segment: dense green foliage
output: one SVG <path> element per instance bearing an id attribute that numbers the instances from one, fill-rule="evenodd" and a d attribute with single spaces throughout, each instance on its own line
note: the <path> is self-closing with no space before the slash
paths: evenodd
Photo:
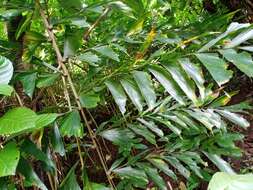
<path id="1" fill-rule="evenodd" d="M 231 98 L 239 92 L 227 88 L 239 74 L 249 78 L 253 77 L 252 43 L 253 31 L 251 24 L 232 22 L 235 12 L 227 13 L 221 2 L 213 1 L 214 5 L 221 5 L 216 14 L 211 14 L 204 10 L 203 1 L 127 0 L 11 0 L 0 2 L 0 45 L 0 146 L 0 189 L 26 188 L 36 186 L 41 189 L 69 189 L 78 190 L 82 188 L 91 190 L 112 189 L 124 190 L 154 188 L 165 190 L 185 186 L 186 190 L 196 189 L 202 181 L 209 182 L 213 174 L 220 169 L 224 178 L 231 176 L 231 180 L 235 180 L 236 172 L 224 158 L 229 157 L 239 158 L 243 153 L 234 143 L 243 139 L 243 135 L 230 129 L 235 126 L 245 129 L 251 125 L 243 116 L 253 107 L 247 101 L 234 105 L 229 105 Z M 213 190 L 226 187 L 226 183 L 216 187 L 215 176 L 209 188 Z M 239 178 L 243 181 L 245 177 L 248 188 L 252 175 Z"/>

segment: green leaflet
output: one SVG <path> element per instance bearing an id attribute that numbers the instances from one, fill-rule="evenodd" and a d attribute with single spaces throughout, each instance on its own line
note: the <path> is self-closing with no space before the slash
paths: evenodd
<path id="1" fill-rule="evenodd" d="M 243 24 L 235 22 L 234 22 L 232 23 L 231 23 L 225 32 L 220 35 L 216 38 L 212 40 L 202 47 L 198 52 L 203 52 L 207 50 L 217 43 L 218 42 L 224 38 L 231 33 L 243 28 L 246 28 L 250 26 L 251 25 L 247 23 Z"/>
<path id="2" fill-rule="evenodd" d="M 84 53 L 80 55 L 77 57 L 79 60 L 87 62 L 93 66 L 99 66 L 95 64 L 101 61 L 101 60 L 97 55 L 90 52 L 85 52 L 87 53 Z"/>
<path id="3" fill-rule="evenodd" d="M 119 59 L 119 55 L 114 52 L 113 49 L 108 46 L 98 46 L 100 47 L 96 47 L 92 49 L 94 50 L 102 55 L 118 62 L 120 61 Z"/>
<path id="4" fill-rule="evenodd" d="M 234 123 L 244 128 L 246 128 L 250 126 L 249 122 L 246 120 L 241 116 L 237 114 L 230 112 L 226 110 L 214 110 L 217 112 L 221 115 L 229 120 Z"/>
<path id="5" fill-rule="evenodd" d="M 181 173 L 179 174 L 182 174 L 185 178 L 189 178 L 190 176 L 190 171 L 185 168 L 180 162 L 179 160 L 174 157 L 170 156 L 164 156 L 163 159 L 169 163 Z"/>
<path id="6" fill-rule="evenodd" d="M 218 51 L 229 61 L 232 62 L 235 66 L 249 77 L 253 77 L 253 63 L 252 58 L 250 54 L 246 52 L 238 53 L 234 50 L 232 49 L 228 49 L 226 50 L 222 50 Z"/>
<path id="7" fill-rule="evenodd" d="M 226 83 L 231 79 L 233 73 L 229 70 L 227 70 L 228 65 L 226 63 L 223 59 L 219 58 L 218 54 L 214 53 L 203 53 L 199 54 L 196 54 L 197 57 L 206 68 L 217 83 L 220 87 L 221 86 Z"/>
<path id="8" fill-rule="evenodd" d="M 64 58 L 68 58 L 69 57 L 74 56 L 77 51 L 81 46 L 82 42 L 82 34 L 83 32 L 79 30 L 71 30 L 68 26 L 66 29 L 64 43 Z"/>
<path id="9" fill-rule="evenodd" d="M 97 106 L 100 101 L 100 99 L 99 95 L 93 92 L 88 92 L 90 93 L 81 93 L 80 96 L 80 100 L 82 107 L 89 108 L 95 108 Z"/>
<path id="10" fill-rule="evenodd" d="M 180 104 L 185 105 L 185 102 L 183 97 L 184 95 L 182 91 L 179 87 L 174 81 L 170 75 L 169 73 L 168 73 L 161 67 L 156 66 L 149 69 L 149 70 L 161 84 L 162 85 L 163 85 L 167 92 L 176 100 L 180 103 Z"/>
<path id="11" fill-rule="evenodd" d="M 191 63 L 190 59 L 186 58 L 182 59 L 180 59 L 179 62 L 180 63 L 182 67 L 189 76 L 193 79 L 197 86 L 199 90 L 200 95 L 202 99 L 203 100 L 204 100 L 206 95 L 205 93 L 205 89 L 204 82 L 205 82 L 201 68 L 198 65 Z"/>
<path id="12" fill-rule="evenodd" d="M 0 55 L 0 85 L 4 84 L 8 84 L 10 81 L 13 75 L 13 66 L 10 60 Z"/>
<path id="13" fill-rule="evenodd" d="M 120 110 L 123 115 L 126 111 L 126 107 L 125 109 L 127 98 L 121 85 L 115 81 L 109 80 L 105 82 L 106 85 L 112 94 L 114 99 Z"/>
<path id="14" fill-rule="evenodd" d="M 155 105 L 156 101 L 156 96 L 152 82 L 148 73 L 141 71 L 134 71 L 133 74 L 133 76 L 142 94 L 142 95 L 146 101 L 149 108 L 149 109 L 153 109 Z"/>
<path id="15" fill-rule="evenodd" d="M 82 137 L 83 135 L 83 125 L 82 125 L 80 116 L 78 111 L 76 110 L 73 111 L 64 117 L 61 123 L 60 127 L 60 131 L 63 137 L 64 136 L 70 137 L 73 136 L 78 137 Z"/>
<path id="16" fill-rule="evenodd" d="M 118 145 L 123 143 L 124 144 L 125 142 L 129 142 L 131 139 L 135 137 L 135 134 L 130 130 L 126 128 L 127 129 L 115 128 L 113 129 L 109 129 L 102 132 L 100 134 L 102 137 Z"/>
<path id="17" fill-rule="evenodd" d="M 59 115 L 55 114 L 46 114 L 36 115 L 36 113 L 29 109 L 24 107 L 18 107 L 20 108 L 15 108 L 9 111 L 3 116 L 0 119 L 0 134 L 3 135 L 7 135 L 24 132 L 31 130 L 38 129 L 46 126 L 53 122 L 57 117 Z"/>
<path id="18" fill-rule="evenodd" d="M 177 180 L 177 177 L 174 172 L 170 169 L 169 170 L 168 164 L 161 159 L 157 158 L 148 158 L 148 161 L 154 165 L 156 167 L 162 171 L 167 175 L 171 177 L 173 178 L 171 179 Z"/>
<path id="19" fill-rule="evenodd" d="M 177 83 L 178 85 L 183 91 L 190 100 L 192 100 L 195 105 L 199 105 L 198 100 L 195 93 L 195 86 L 194 84 L 189 78 L 179 64 L 174 63 L 170 63 L 168 64 L 164 64 L 163 66 L 168 70 L 172 77 Z"/>
<path id="20" fill-rule="evenodd" d="M 0 84 L 0 95 L 11 96 L 12 92 L 14 91 L 13 87 L 6 84 Z"/>
<path id="21" fill-rule="evenodd" d="M 154 144 L 155 146 L 156 142 L 155 135 L 148 130 L 145 126 L 141 125 L 130 125 L 129 123 L 128 127 L 137 134 L 143 136 L 146 140 L 152 144 Z"/>
<path id="22" fill-rule="evenodd" d="M 164 135 L 163 131 L 160 129 L 159 128 L 155 123 L 151 121 L 147 121 L 141 118 L 136 119 L 152 131 L 157 135 L 160 137 L 163 137 Z"/>
<path id="23" fill-rule="evenodd" d="M 251 190 L 253 186 L 253 175 L 251 174 L 240 175 L 230 174 L 223 172 L 218 172 L 216 173 L 215 173 L 210 182 L 208 186 L 208 190 L 225 190 L 223 189 L 230 190 Z"/>
<path id="24" fill-rule="evenodd" d="M 62 139 L 57 123 L 55 122 L 52 134 L 51 135 L 50 141 L 55 152 L 59 153 L 62 157 L 63 156 L 65 155 L 65 151 L 64 146 Z"/>
<path id="25" fill-rule="evenodd" d="M 44 74 L 39 76 L 37 81 L 36 86 L 37 88 L 48 87 L 53 85 L 60 75 L 61 74 L 55 73 L 51 74 Z"/>
<path id="26" fill-rule="evenodd" d="M 228 43 L 225 47 L 226 48 L 233 48 L 250 39 L 253 37 L 253 30 L 251 29 L 250 29 L 246 30 L 247 31 L 241 33 L 233 39 L 232 40 L 232 41 Z"/>
<path id="27" fill-rule="evenodd" d="M 22 73 L 17 76 L 17 79 L 20 80 L 23 86 L 25 93 L 31 98 L 32 98 L 35 87 L 37 77 L 37 73 Z"/>
<path id="28" fill-rule="evenodd" d="M 20 148 L 21 152 L 27 153 L 28 154 L 34 156 L 35 159 L 40 160 L 43 164 L 44 165 L 43 169 L 46 171 L 50 171 L 52 174 L 55 171 L 56 167 L 53 161 L 43 152 L 30 140 L 26 139 L 22 144 Z"/>
<path id="29" fill-rule="evenodd" d="M 3 149 L 0 149 L 0 177 L 8 176 L 11 175 L 15 175 L 16 169 L 17 166 L 19 161 L 20 153 L 18 149 L 16 144 L 13 142 L 11 142 L 6 145 L 5 145 Z"/>
<path id="30" fill-rule="evenodd" d="M 231 174 L 235 174 L 235 173 L 229 164 L 230 163 L 228 163 L 225 161 L 219 156 L 218 155 L 205 152 L 204 153 L 208 158 L 210 160 L 217 166 L 220 170 L 221 171 Z"/>
<path id="31" fill-rule="evenodd" d="M 28 162 L 28 161 L 21 157 L 17 168 L 17 171 L 22 174 L 25 178 L 25 182 L 27 187 L 34 186 L 36 186 L 43 190 L 47 190 L 47 188 L 43 182 L 40 179 Z"/>
<path id="32" fill-rule="evenodd" d="M 69 171 L 66 177 L 65 177 L 60 185 L 60 186 L 59 190 L 81 190 L 81 189 L 76 179 L 75 173 L 75 169 L 77 165 L 76 163 Z"/>
<path id="33" fill-rule="evenodd" d="M 127 178 L 128 179 L 135 183 L 136 186 L 138 187 L 142 187 L 147 185 L 148 181 L 147 176 L 143 170 L 133 168 L 129 166 L 127 167 L 114 169 L 113 172 L 117 174 L 121 177 Z"/>
<path id="34" fill-rule="evenodd" d="M 155 183 L 157 187 L 159 187 L 160 190 L 167 190 L 167 188 L 165 183 L 163 179 L 159 174 L 156 168 L 151 167 L 149 164 L 143 163 L 138 163 L 138 167 L 139 167 L 144 170 L 148 177 Z"/>
<path id="35" fill-rule="evenodd" d="M 140 92 L 140 91 L 134 81 L 132 81 L 127 79 L 123 79 L 119 81 L 121 82 L 121 84 L 128 95 L 132 102 L 140 112 L 143 110 L 143 98 Z"/>

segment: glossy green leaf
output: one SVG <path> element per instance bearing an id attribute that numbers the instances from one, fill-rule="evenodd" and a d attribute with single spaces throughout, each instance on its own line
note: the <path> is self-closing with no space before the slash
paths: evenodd
<path id="1" fill-rule="evenodd" d="M 216 112 L 217 112 L 221 115 L 226 118 L 230 121 L 244 128 L 246 128 L 250 126 L 250 123 L 241 116 L 237 114 L 230 112 L 226 110 L 216 110 Z"/>
<path id="2" fill-rule="evenodd" d="M 82 33 L 84 32 L 77 30 L 72 30 L 67 27 L 67 29 L 65 33 L 64 46 L 64 58 L 67 58 L 73 56 L 81 46 L 82 40 Z"/>
<path id="3" fill-rule="evenodd" d="M 171 63 L 169 64 L 165 64 L 163 65 L 170 73 L 172 77 L 177 83 L 179 87 L 180 87 L 190 100 L 192 100 L 195 105 L 198 105 L 198 101 L 195 92 L 195 88 L 194 84 L 189 78 L 180 66 L 180 65 L 175 63 Z"/>
<path id="4" fill-rule="evenodd" d="M 15 175 L 16 171 L 16 167 L 17 167 L 19 161 L 20 153 L 18 149 L 16 144 L 12 142 L 11 142 L 4 146 L 4 148 L 0 149 L 0 177 L 8 176 L 11 175 Z"/>
<path id="5" fill-rule="evenodd" d="M 38 78 L 36 85 L 37 88 L 39 88 L 51 86 L 54 84 L 60 75 L 56 73 L 52 74 L 48 74 L 40 75 Z"/>
<path id="6" fill-rule="evenodd" d="M 143 99 L 141 94 L 137 86 L 134 82 L 134 81 L 129 80 L 125 79 L 120 80 L 121 84 L 129 97 L 130 98 L 132 102 L 140 112 L 143 110 Z"/>
<path id="7" fill-rule="evenodd" d="M 99 62 L 100 62 L 101 59 L 95 54 L 94 54 L 90 52 L 85 52 L 87 53 L 84 53 L 80 55 L 77 57 L 79 60 L 87 62 L 93 66 L 99 66 L 95 64 Z"/>
<path id="8" fill-rule="evenodd" d="M 35 87 L 37 77 L 37 73 L 23 73 L 18 75 L 17 79 L 20 80 L 23 86 L 25 93 L 31 98 L 32 98 Z"/>
<path id="9" fill-rule="evenodd" d="M 13 67 L 13 66 L 10 60 L 0 55 L 0 85 L 4 84 L 8 84 L 10 81 L 13 75 L 14 70 Z"/>
<path id="10" fill-rule="evenodd" d="M 130 125 L 130 124 L 127 126 L 137 134 L 143 136 L 146 140 L 152 144 L 154 144 L 155 146 L 156 142 L 155 135 L 148 130 L 145 126 L 141 125 Z"/>
<path id="11" fill-rule="evenodd" d="M 185 59 L 180 59 L 179 62 L 180 63 L 182 67 L 189 76 L 193 79 L 197 86 L 199 90 L 200 95 L 202 99 L 202 101 L 205 97 L 205 87 L 204 85 L 205 81 L 203 75 L 203 74 L 200 67 L 195 64 L 191 63 L 191 61 L 187 58 L 183 58 Z"/>
<path id="12" fill-rule="evenodd" d="M 36 127 L 37 129 L 45 127 L 54 122 L 58 116 L 58 114 L 52 113 L 46 113 L 48 114 L 43 114 L 37 115 L 36 122 Z"/>
<path id="13" fill-rule="evenodd" d="M 81 93 L 80 96 L 80 100 L 82 107 L 89 108 L 95 108 L 98 104 L 100 102 L 100 98 L 99 95 L 94 93 L 95 92 L 91 92 L 89 93 Z"/>
<path id="14" fill-rule="evenodd" d="M 126 111 L 126 107 L 125 109 L 127 99 L 126 95 L 121 85 L 115 81 L 109 80 L 108 79 L 105 83 L 108 88 L 112 94 L 114 99 L 120 110 L 123 115 Z"/>
<path id="15" fill-rule="evenodd" d="M 175 168 L 181 173 L 179 174 L 182 174 L 185 178 L 189 178 L 190 177 L 190 173 L 188 169 L 187 169 L 181 164 L 179 160 L 174 157 L 170 156 L 164 156 L 163 158 Z"/>
<path id="16" fill-rule="evenodd" d="M 120 61 L 119 59 L 119 55 L 113 51 L 113 49 L 108 46 L 98 46 L 100 47 L 96 47 L 92 49 L 94 50 L 102 55 L 118 62 Z"/>
<path id="17" fill-rule="evenodd" d="M 65 154 L 65 150 L 61 135 L 57 124 L 55 122 L 53 129 L 53 130 L 50 136 L 50 138 L 51 136 L 50 141 L 55 152 L 61 154 L 59 155 L 64 156 Z"/>
<path id="18" fill-rule="evenodd" d="M 220 52 L 227 60 L 231 62 L 240 70 L 248 76 L 251 77 L 253 77 L 253 65 L 252 56 L 248 53 L 246 52 L 238 53 L 234 50 L 232 49 L 229 49 L 225 50 L 220 50 Z"/>
<path id="19" fill-rule="evenodd" d="M 20 149 L 21 151 L 33 156 L 38 160 L 39 160 L 44 163 L 44 168 L 46 171 L 50 171 L 53 172 L 56 168 L 54 162 L 43 152 L 30 140 L 26 139 L 22 144 Z"/>
<path id="20" fill-rule="evenodd" d="M 184 163 L 187 164 L 190 169 L 199 177 L 202 179 L 203 179 L 203 176 L 201 172 L 201 168 L 197 165 L 196 161 L 192 159 L 189 155 L 179 154 L 181 155 L 178 155 L 175 157 Z"/>
<path id="21" fill-rule="evenodd" d="M 174 133 L 179 136 L 181 135 L 182 130 L 175 126 L 171 124 L 171 122 L 165 119 L 164 119 L 157 117 L 150 117 L 154 120 L 157 121 L 167 127 Z"/>
<path id="22" fill-rule="evenodd" d="M 148 160 L 156 167 L 162 171 L 167 175 L 171 177 L 173 178 L 171 179 L 177 180 L 177 176 L 175 174 L 168 166 L 168 164 L 161 159 L 157 158 L 149 158 Z"/>
<path id="23" fill-rule="evenodd" d="M 139 166 L 139 167 L 144 170 L 150 179 L 154 182 L 157 187 L 159 187 L 160 190 L 167 190 L 166 184 L 165 183 L 163 179 L 159 174 L 157 170 L 157 169 L 154 168 L 147 164 L 143 163 L 137 165 Z"/>
<path id="24" fill-rule="evenodd" d="M 106 139 L 114 143 L 114 144 L 118 144 L 118 145 L 122 143 L 129 142 L 130 140 L 131 139 L 135 137 L 135 135 L 132 131 L 128 129 L 115 128 L 113 129 L 106 130 L 100 133 L 101 136 Z"/>
<path id="25" fill-rule="evenodd" d="M 206 68 L 217 83 L 220 87 L 221 86 L 226 83 L 231 79 L 233 73 L 229 70 L 227 70 L 228 65 L 226 63 L 223 59 L 219 58 L 218 54 L 212 53 L 202 53 L 200 54 L 196 54 L 197 57 L 202 63 Z"/>
<path id="26" fill-rule="evenodd" d="M 16 133 L 29 129 L 35 128 L 36 126 L 37 115 L 31 110 L 27 108 L 23 107 L 19 107 L 21 108 L 15 108 L 5 113 L 5 115 L 0 118 L 0 134 L 3 135 L 8 135 Z"/>
<path id="27" fill-rule="evenodd" d="M 149 69 L 149 70 L 161 84 L 170 95 L 181 104 L 184 105 L 185 105 L 185 102 L 183 97 L 184 95 L 182 91 L 179 87 L 174 81 L 170 75 L 170 74 L 166 72 L 163 68 L 159 67 L 153 67 Z"/>
<path id="28" fill-rule="evenodd" d="M 231 174 L 235 174 L 235 173 L 229 164 L 230 163 L 228 163 L 225 161 L 219 156 L 218 155 L 205 152 L 204 153 L 208 158 L 210 160 L 218 167 L 220 171 L 225 172 Z"/>
<path id="29" fill-rule="evenodd" d="M 112 171 L 117 174 L 121 177 L 128 179 L 129 179 L 134 182 L 137 183 L 139 183 L 141 185 L 146 185 L 148 182 L 147 176 L 143 170 L 133 168 L 129 166 L 127 167 L 115 169 Z"/>
<path id="30" fill-rule="evenodd" d="M 83 125 L 82 125 L 80 116 L 78 111 L 74 110 L 76 111 L 73 111 L 66 116 L 64 118 L 60 126 L 60 131 L 63 137 L 64 136 L 70 137 L 73 136 L 78 137 L 82 137 L 83 135 Z"/>
<path id="31" fill-rule="evenodd" d="M 75 169 L 77 165 L 75 164 L 69 171 L 67 175 L 64 179 L 60 185 L 60 186 L 59 190 L 81 190 L 81 189 L 77 181 L 75 174 Z"/>
<path id="32" fill-rule="evenodd" d="M 147 121 L 141 118 L 136 119 L 140 122 L 156 134 L 160 137 L 163 137 L 164 135 L 163 131 L 160 129 L 159 128 L 156 124 L 155 126 L 155 123 L 151 121 Z"/>
<path id="33" fill-rule="evenodd" d="M 2 9 L 0 12 L 0 20 L 5 21 L 9 20 L 14 17 L 20 15 L 22 13 L 22 9 L 6 9 L 8 10 Z"/>
<path id="34" fill-rule="evenodd" d="M 25 178 L 25 182 L 26 186 L 34 186 L 34 185 L 43 190 L 47 190 L 47 188 L 43 182 L 40 179 L 28 162 L 22 156 L 18 164 L 17 171 L 22 174 Z"/>
<path id="35" fill-rule="evenodd" d="M 246 31 L 241 33 L 233 39 L 232 40 L 232 41 L 228 43 L 225 47 L 226 48 L 233 48 L 241 44 L 242 43 L 246 42 L 248 40 L 253 38 L 253 30 L 251 29 L 250 29 Z"/>
<path id="36" fill-rule="evenodd" d="M 253 176 L 252 174 L 238 175 L 234 174 L 230 174 L 223 172 L 219 172 L 215 173 L 210 182 L 208 186 L 208 190 L 247 190 L 251 190 L 253 186 Z"/>
<path id="37" fill-rule="evenodd" d="M 134 71 L 133 74 L 133 76 L 142 94 L 142 95 L 146 101 L 148 105 L 149 109 L 153 109 L 155 105 L 156 101 L 156 96 L 152 82 L 148 73 L 140 71 Z"/>
<path id="38" fill-rule="evenodd" d="M 216 38 L 210 41 L 199 50 L 198 52 L 203 52 L 207 50 L 209 50 L 209 48 L 210 48 L 218 42 L 224 38 L 231 33 L 243 28 L 249 27 L 251 25 L 247 23 L 243 24 L 245 23 L 240 24 L 242 23 L 232 22 L 234 23 L 231 23 L 225 32 L 221 34 Z"/>
<path id="39" fill-rule="evenodd" d="M 6 84 L 0 84 L 0 95 L 11 96 L 12 92 L 14 91 L 13 87 Z"/>
<path id="40" fill-rule="evenodd" d="M 109 190 L 111 189 L 102 184 L 95 183 L 91 183 L 91 186 L 92 190 Z"/>

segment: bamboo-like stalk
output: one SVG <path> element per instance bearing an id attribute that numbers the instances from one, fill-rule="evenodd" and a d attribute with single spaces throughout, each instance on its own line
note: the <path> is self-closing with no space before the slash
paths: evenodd
<path id="1" fill-rule="evenodd" d="M 77 105 L 78 109 L 80 110 L 81 116 L 84 121 L 85 125 L 86 125 L 93 144 L 98 154 L 100 161 L 105 172 L 108 180 L 113 190 L 115 187 L 113 180 L 112 180 L 106 164 L 105 161 L 104 157 L 98 146 L 98 144 L 95 136 L 89 123 L 84 110 L 81 105 L 80 100 L 75 87 L 72 81 L 72 79 L 68 70 L 64 63 L 64 60 L 59 48 L 54 34 L 52 30 L 52 26 L 51 26 L 43 9 L 40 4 L 39 0 L 36 1 L 36 2 L 38 6 L 42 20 L 47 31 L 49 38 L 52 43 L 52 46 L 56 54 L 57 58 L 57 62 L 60 68 L 62 69 L 64 77 L 67 79 L 68 83 L 69 84 Z"/>

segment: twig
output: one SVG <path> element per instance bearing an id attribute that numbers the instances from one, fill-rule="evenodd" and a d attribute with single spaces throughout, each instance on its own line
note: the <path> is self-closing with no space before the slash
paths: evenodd
<path id="1" fill-rule="evenodd" d="M 106 8 L 102 14 L 100 16 L 93 24 L 92 26 L 91 24 L 91 26 L 84 35 L 83 38 L 85 41 L 88 41 L 88 38 L 90 34 L 100 22 L 109 12 L 110 8 Z"/>

